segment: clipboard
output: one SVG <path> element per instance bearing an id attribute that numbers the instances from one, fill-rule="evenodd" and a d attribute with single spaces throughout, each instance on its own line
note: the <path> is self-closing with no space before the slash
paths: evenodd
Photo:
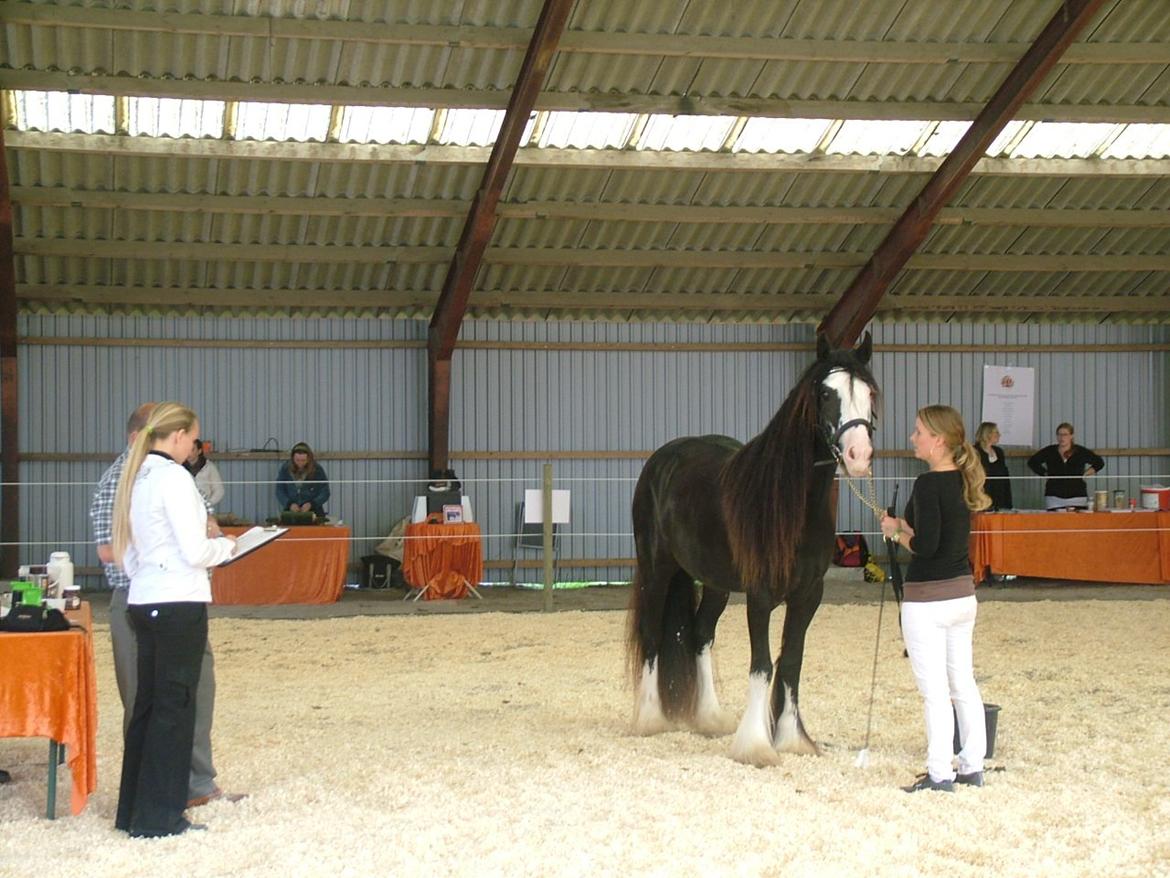
<path id="1" fill-rule="evenodd" d="M 236 548 L 232 556 L 215 566 L 223 567 L 227 566 L 249 554 L 259 548 L 273 541 L 288 531 L 288 528 L 254 526 L 236 539 Z"/>

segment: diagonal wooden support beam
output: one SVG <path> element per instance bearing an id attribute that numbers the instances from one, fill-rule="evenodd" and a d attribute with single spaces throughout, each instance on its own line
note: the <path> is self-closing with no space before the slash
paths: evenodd
<path id="1" fill-rule="evenodd" d="M 889 285 L 925 239 L 937 215 L 965 180 L 1004 126 L 1049 73 L 1063 53 L 1104 4 L 1106 0 L 1066 0 L 977 117 L 968 130 L 894 226 L 818 328 L 835 347 L 851 346 L 861 334 Z"/>
<path id="2" fill-rule="evenodd" d="M 502 125 L 485 169 L 482 183 L 474 198 L 458 245 L 450 265 L 439 300 L 429 325 L 428 348 L 428 372 L 430 384 L 428 421 L 431 470 L 442 470 L 447 468 L 449 436 L 450 362 L 475 278 L 497 221 L 497 207 L 505 181 L 512 167 L 521 137 L 547 74 L 575 0 L 545 0 L 509 101 Z"/>
<path id="3" fill-rule="evenodd" d="M 0 125 L 0 544 L 0 577 L 8 578 L 16 576 L 20 535 L 19 522 L 19 483 L 17 333 L 16 328 L 17 302 L 14 257 L 13 214 L 3 129 Z"/>

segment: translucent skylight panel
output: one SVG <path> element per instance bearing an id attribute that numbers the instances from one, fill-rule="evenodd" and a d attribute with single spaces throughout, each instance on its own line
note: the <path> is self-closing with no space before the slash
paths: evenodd
<path id="1" fill-rule="evenodd" d="M 637 118 L 636 114 L 622 113 L 553 111 L 549 113 L 547 121 L 538 143 L 539 147 L 566 148 L 623 148 L 628 141 Z"/>
<path id="2" fill-rule="evenodd" d="M 116 131 L 115 116 L 115 101 L 114 96 L 69 94 L 65 92 L 15 91 L 14 95 L 16 107 L 16 126 L 18 130 L 71 132 L 112 134 Z"/>
<path id="3" fill-rule="evenodd" d="M 736 120 L 735 116 L 676 116 L 661 114 L 653 114 L 649 118 L 639 141 L 639 149 L 684 151 L 719 150 L 728 136 Z"/>
<path id="4" fill-rule="evenodd" d="M 1114 131 L 1115 125 L 1111 123 L 1067 123 L 1037 122 L 1010 154 L 1014 157 L 1034 158 L 1041 157 L 1084 158 L 1091 156 Z"/>
<path id="5" fill-rule="evenodd" d="M 142 97 L 130 97 L 127 103 L 127 130 L 130 135 L 142 135 L 156 137 L 222 138 L 226 103 L 222 101 L 208 100 L 165 99 Z"/>
<path id="6" fill-rule="evenodd" d="M 949 122 L 940 122 L 925 144 L 917 153 L 923 156 L 946 156 L 951 152 L 970 126 L 970 122 L 962 121 L 953 121 Z"/>
<path id="7" fill-rule="evenodd" d="M 818 119 L 749 118 L 732 148 L 735 152 L 793 153 L 812 152 L 825 134 L 834 120 Z"/>
<path id="8" fill-rule="evenodd" d="M 331 107 L 327 105 L 240 102 L 235 137 L 240 140 L 277 141 L 324 141 L 328 135 Z"/>
<path id="9" fill-rule="evenodd" d="M 1102 154 L 1102 158 L 1133 158 L 1137 159 L 1148 158 L 1160 159 L 1170 157 L 1170 124 L 1157 124 L 1135 123 L 1127 125 L 1116 139 Z"/>
<path id="10" fill-rule="evenodd" d="M 1009 144 L 1018 136 L 1021 129 L 1025 123 L 1021 121 L 1009 121 L 992 142 L 984 154 L 991 157 L 1001 156 Z"/>
<path id="11" fill-rule="evenodd" d="M 923 121 L 892 121 L 846 120 L 825 150 L 828 154 L 877 155 L 905 155 L 921 137 L 928 123 Z"/>
<path id="12" fill-rule="evenodd" d="M 494 145 L 505 116 L 504 110 L 460 109 L 452 109 L 447 112 L 442 130 L 437 140 L 442 144 L 468 146 L 487 146 Z"/>
<path id="13" fill-rule="evenodd" d="M 427 143 L 436 111 L 426 108 L 377 107 L 351 106 L 343 109 L 339 135 L 340 142 L 349 142 L 391 144 Z"/>

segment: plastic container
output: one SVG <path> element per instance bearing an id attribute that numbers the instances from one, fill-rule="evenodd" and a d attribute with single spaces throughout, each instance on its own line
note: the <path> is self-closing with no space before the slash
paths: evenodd
<path id="1" fill-rule="evenodd" d="M 48 591 L 49 596 L 55 598 L 64 597 L 65 590 L 73 588 L 74 570 L 73 564 L 68 553 L 63 551 L 52 552 L 46 566 L 46 570 L 50 583 Z"/>
<path id="2" fill-rule="evenodd" d="M 998 714 L 1001 708 L 995 704 L 984 703 L 986 738 L 986 750 L 985 757 L 990 758 L 994 756 Z M 954 725 L 953 753 L 958 754 L 961 749 L 960 735 L 958 721 L 956 713 Z"/>
<path id="3" fill-rule="evenodd" d="M 1141 497 L 1140 506 L 1144 509 L 1164 511 L 1170 511 L 1170 487 L 1160 485 L 1140 486 Z"/>

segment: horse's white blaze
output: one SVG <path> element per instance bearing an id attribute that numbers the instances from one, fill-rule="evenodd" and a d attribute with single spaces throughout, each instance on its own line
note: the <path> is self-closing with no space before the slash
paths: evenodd
<path id="1" fill-rule="evenodd" d="M 774 742 L 775 751 L 810 755 L 817 755 L 817 750 L 814 744 L 800 730 L 799 714 L 793 699 L 790 688 L 787 684 L 783 684 L 786 704 L 776 723 Z"/>
<path id="2" fill-rule="evenodd" d="M 728 725 L 728 716 L 720 706 L 714 684 L 711 648 L 709 643 L 697 655 L 697 688 L 696 707 L 693 725 L 698 732 L 709 735 L 717 735 L 724 734 L 731 730 Z"/>
<path id="3" fill-rule="evenodd" d="M 866 382 L 841 369 L 835 369 L 826 376 L 823 383 L 834 390 L 839 397 L 841 414 L 838 425 L 857 419 L 872 421 L 872 401 L 870 387 Z M 869 471 L 873 451 L 869 433 L 865 426 L 858 424 L 843 433 L 840 440 L 843 463 L 849 475 L 855 477 L 864 475 Z"/>
<path id="4" fill-rule="evenodd" d="M 635 707 L 635 713 L 632 724 L 634 733 L 641 735 L 653 735 L 670 729 L 672 725 L 663 713 L 659 695 L 656 662 L 644 661 Z"/>
<path id="5" fill-rule="evenodd" d="M 772 745 L 768 679 L 765 673 L 751 673 L 749 677 L 749 683 L 747 703 L 732 744 L 732 757 L 738 762 L 760 766 L 774 764 L 778 761 L 776 752 Z"/>

